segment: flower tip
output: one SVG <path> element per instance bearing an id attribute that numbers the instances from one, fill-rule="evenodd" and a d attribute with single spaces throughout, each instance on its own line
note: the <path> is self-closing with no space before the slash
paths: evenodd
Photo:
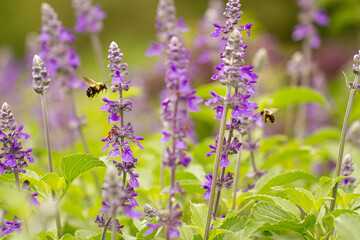
<path id="1" fill-rule="evenodd" d="M 6 102 L 4 102 L 2 106 L 2 109 L 8 109 L 9 107 L 8 103 Z"/>
<path id="2" fill-rule="evenodd" d="M 170 40 L 170 44 L 175 45 L 177 45 L 180 41 L 178 37 L 176 36 L 172 36 Z"/>
<path id="3" fill-rule="evenodd" d="M 48 3 L 44 2 L 41 4 L 41 10 L 44 12 L 46 12 L 50 10 L 51 12 L 52 8 Z"/>
<path id="4" fill-rule="evenodd" d="M 112 41 L 109 47 L 110 48 L 118 48 L 118 44 L 114 41 Z"/>
<path id="5" fill-rule="evenodd" d="M 40 65 L 42 62 L 42 60 L 39 55 L 35 54 L 33 58 L 33 65 Z"/>

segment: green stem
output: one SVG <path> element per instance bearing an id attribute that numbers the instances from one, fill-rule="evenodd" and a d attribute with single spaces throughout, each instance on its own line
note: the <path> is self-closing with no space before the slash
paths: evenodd
<path id="1" fill-rule="evenodd" d="M 18 190 L 20 190 L 20 182 L 18 173 L 15 169 L 14 174 L 15 180 L 15 184 Z"/>
<path id="2" fill-rule="evenodd" d="M 43 124 L 45 136 L 45 142 L 47 151 L 48 161 L 48 168 L 50 173 L 54 172 L 53 171 L 53 167 L 51 151 L 50 135 L 49 130 L 48 124 L 47 109 L 45 95 L 41 94 L 40 93 L 40 98 L 41 102 L 43 117 Z"/>
<path id="3" fill-rule="evenodd" d="M 342 163 L 342 159 L 343 155 L 345 142 L 347 131 L 349 120 L 350 115 L 355 95 L 356 91 L 356 87 L 358 86 L 359 82 L 359 74 L 356 74 L 353 87 L 350 92 L 350 93 L 347 106 L 343 124 L 342 129 L 340 141 L 339 148 L 335 178 L 340 176 L 341 167 Z M 332 195 L 333 200 L 331 201 L 330 212 L 334 210 L 335 206 L 336 199 L 338 186 L 338 181 L 333 188 Z"/>
<path id="4" fill-rule="evenodd" d="M 105 240 L 106 234 L 108 227 L 108 226 L 110 223 L 112 218 L 110 216 L 105 224 L 104 228 L 102 232 L 101 239 L 99 240 Z"/>
<path id="5" fill-rule="evenodd" d="M 236 201 L 238 186 L 239 177 L 240 173 L 241 155 L 241 148 L 240 148 L 237 155 L 236 169 L 234 183 L 233 193 L 232 206 L 232 210 L 235 210 L 236 208 Z M 240 135 L 239 139 L 241 143 L 242 141 L 242 135 Z"/>
<path id="6" fill-rule="evenodd" d="M 222 117 L 220 125 L 219 132 L 218 136 L 219 136 L 218 141 L 217 148 L 214 165 L 213 176 L 212 182 L 210 199 L 209 200 L 208 211 L 205 228 L 204 236 L 204 240 L 207 240 L 210 228 L 210 224 L 212 219 L 212 213 L 214 204 L 215 192 L 217 181 L 219 169 L 219 165 L 221 154 L 226 123 L 228 110 L 228 105 L 227 100 L 231 93 L 231 86 L 227 84 L 225 101 L 223 109 Z"/>
<path id="7" fill-rule="evenodd" d="M 48 163 L 49 172 L 53 174 L 53 167 L 51 151 L 50 137 L 50 133 L 48 125 L 47 110 L 45 95 L 41 94 L 40 93 L 41 107 L 42 105 L 43 121 L 45 138 L 46 148 L 47 149 Z M 61 224 L 60 213 L 58 203 L 55 196 L 55 192 L 51 189 L 53 200 L 55 203 L 55 216 L 57 232 L 60 239 L 62 236 L 62 229 Z"/>
<path id="8" fill-rule="evenodd" d="M 117 210 L 113 211 L 112 217 L 114 220 L 112 226 L 112 240 L 116 240 L 116 223 L 115 225 L 116 220 L 115 222 L 116 216 L 116 211 Z"/>
<path id="9" fill-rule="evenodd" d="M 164 177 L 165 167 L 163 163 L 164 163 L 164 158 L 166 150 L 166 146 L 163 142 L 162 146 L 161 155 L 160 172 L 160 189 L 163 189 L 164 187 Z"/>

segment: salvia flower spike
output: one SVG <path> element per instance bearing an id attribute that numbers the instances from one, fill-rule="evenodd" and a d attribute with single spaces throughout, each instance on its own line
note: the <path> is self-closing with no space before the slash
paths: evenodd
<path id="1" fill-rule="evenodd" d="M 23 125 L 17 126 L 15 119 L 9 105 L 5 102 L 2 106 L 0 112 L 0 141 L 2 144 L 0 155 L 0 175 L 14 172 L 15 178 L 15 182 L 19 190 L 20 189 L 20 185 L 18 173 L 24 173 L 27 171 L 25 169 L 28 165 L 28 163 L 33 163 L 34 160 L 30 153 L 31 153 L 32 149 L 23 150 L 21 142 L 22 137 L 23 138 L 27 139 L 31 136 L 21 131 L 23 130 Z"/>
<path id="2" fill-rule="evenodd" d="M 209 156 L 216 152 L 213 175 L 212 173 L 211 182 L 209 174 L 203 188 L 207 189 L 205 198 L 209 198 L 209 206 L 204 237 L 206 240 L 210 229 L 211 218 L 216 216 L 222 187 L 218 187 L 216 201 L 214 201 L 216 189 L 217 185 L 230 188 L 232 183 L 232 173 L 225 174 L 225 169 L 230 165 L 228 156 L 239 152 L 242 145 L 243 145 L 235 134 L 250 133 L 250 129 L 261 124 L 259 117 L 254 111 L 258 108 L 257 104 L 248 100 L 256 93 L 253 85 L 257 82 L 258 77 L 252 70 L 254 66 L 246 66 L 244 59 L 246 55 L 245 51 L 247 47 L 243 42 L 241 31 L 245 31 L 250 36 L 251 23 L 243 25 L 238 25 L 241 19 L 242 12 L 240 10 L 241 5 L 239 0 L 228 0 L 224 14 L 227 23 L 223 26 L 219 24 L 215 23 L 216 31 L 210 36 L 213 38 L 221 37 L 226 42 L 224 50 L 221 54 L 221 63 L 215 68 L 219 71 L 211 78 L 214 80 L 218 79 L 222 85 L 226 85 L 226 93 L 225 97 L 217 95 L 215 92 L 211 91 L 212 98 L 207 100 L 205 104 L 208 106 L 215 104 L 214 110 L 218 113 L 215 118 L 221 120 L 219 132 L 214 145 L 210 145 L 212 150 L 206 155 Z M 256 150 L 257 143 L 250 140 L 248 144 L 244 145 L 244 149 L 249 150 L 251 153 Z M 258 171 L 253 163 L 254 171 L 257 177 L 263 174 Z M 227 122 L 227 110 L 231 110 L 231 117 Z M 218 180 L 219 166 L 221 170 L 220 178 Z M 229 131 L 226 139 L 225 137 L 225 130 Z"/>
<path id="3" fill-rule="evenodd" d="M 188 147 L 185 139 L 193 135 L 191 123 L 188 111 L 198 111 L 198 104 L 203 100 L 195 95 L 196 90 L 191 88 L 188 73 L 189 56 L 185 48 L 180 40 L 177 36 L 172 36 L 167 49 L 166 74 L 165 81 L 169 96 L 162 101 L 162 111 L 161 109 L 163 131 L 162 132 L 163 136 L 161 141 L 166 143 L 171 142 L 167 148 L 163 164 L 170 169 L 170 188 L 165 192 L 169 193 L 168 209 L 163 211 L 159 211 L 158 224 L 148 223 L 147 225 L 151 227 L 145 234 L 146 236 L 163 225 L 166 229 L 166 239 L 175 238 L 180 238 L 180 233 L 178 229 L 181 224 L 180 218 L 182 215 L 179 204 L 175 204 L 175 194 L 179 193 L 183 194 L 186 192 L 180 188 L 180 184 L 174 180 L 177 167 L 180 165 L 187 167 L 192 160 L 187 154 Z"/>
<path id="4" fill-rule="evenodd" d="M 121 161 L 113 161 L 114 165 L 111 171 L 109 170 L 107 175 L 106 186 L 104 185 L 103 197 L 107 200 L 102 202 L 104 206 L 99 212 L 103 216 L 97 216 L 95 222 L 99 223 L 98 227 L 104 227 L 103 236 L 104 238 L 107 228 L 116 227 L 117 231 L 121 233 L 120 229 L 124 225 L 120 225 L 118 220 L 115 221 L 110 210 L 115 206 L 111 193 L 110 189 L 116 189 L 121 196 L 116 204 L 117 207 L 121 206 L 124 215 L 131 218 L 140 218 L 141 214 L 131 209 L 138 205 L 135 198 L 138 194 L 135 192 L 135 188 L 139 188 L 139 183 L 137 179 L 139 175 L 133 172 L 138 162 L 134 156 L 130 146 L 131 142 L 135 143 L 140 149 L 145 150 L 139 142 L 144 137 L 135 137 L 133 128 L 130 122 L 125 125 L 124 112 L 132 111 L 132 100 L 123 98 L 123 91 L 127 91 L 131 88 L 132 84 L 130 80 L 125 80 L 127 64 L 123 62 L 123 54 L 117 44 L 113 41 L 109 46 L 108 57 L 109 62 L 108 67 L 111 72 L 109 76 L 113 79 L 111 89 L 114 93 L 119 92 L 119 100 L 115 101 L 103 97 L 103 101 L 107 104 L 100 108 L 101 111 L 105 111 L 109 112 L 108 123 L 114 123 L 106 138 L 102 138 L 101 141 L 106 142 L 103 151 L 107 150 L 110 146 L 112 149 L 107 156 L 113 157 L 121 157 Z M 113 173 L 115 166 L 117 170 L 116 175 L 116 179 L 122 175 L 122 181 L 117 183 L 118 187 L 107 187 L 116 183 L 109 178 L 114 178 Z M 130 177 L 127 184 L 127 176 Z"/>
<path id="5" fill-rule="evenodd" d="M 156 28 L 158 32 L 156 36 L 158 40 L 158 43 L 154 42 L 150 42 L 151 48 L 146 51 L 146 55 L 150 56 L 155 55 L 163 55 L 165 52 L 170 40 L 172 36 L 178 36 L 179 33 L 188 30 L 188 27 L 184 23 L 184 18 L 176 19 L 176 10 L 174 0 L 160 0 L 157 7 L 156 24 Z"/>
<path id="6" fill-rule="evenodd" d="M 33 80 L 33 87 L 36 93 L 41 94 L 45 94 L 49 91 L 50 87 L 49 85 L 50 83 L 50 78 L 46 68 L 43 61 L 42 60 L 38 55 L 35 55 L 33 59 L 33 74 L 32 72 Z"/>
<path id="7" fill-rule="evenodd" d="M 338 155 L 335 176 L 335 178 L 340 176 L 342 167 L 343 155 L 346 137 L 348 125 L 354 99 L 356 93 L 359 89 L 360 65 L 360 49 L 357 55 L 356 53 L 353 58 L 354 61 L 353 66 L 353 71 L 355 75 L 354 83 L 353 81 L 352 83 L 352 87 L 350 92 L 347 106 L 344 118 L 341 134 L 339 146 L 339 150 Z M 337 182 L 333 188 L 332 195 L 333 200 L 331 201 L 330 210 L 331 211 L 335 210 L 335 205 L 337 194 L 338 184 Z"/>
<path id="8" fill-rule="evenodd" d="M 103 27 L 103 20 L 105 19 L 106 15 L 106 14 L 102 9 L 100 5 L 92 5 L 92 1 L 90 0 L 72 0 L 72 4 L 75 10 L 76 16 L 76 20 L 75 31 L 78 33 L 97 33 L 101 31 Z"/>

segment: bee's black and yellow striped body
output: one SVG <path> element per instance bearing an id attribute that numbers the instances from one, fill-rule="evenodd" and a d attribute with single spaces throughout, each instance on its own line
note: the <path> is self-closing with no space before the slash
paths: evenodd
<path id="1" fill-rule="evenodd" d="M 93 80 L 86 77 L 83 77 L 86 82 L 89 86 L 87 90 L 86 89 L 86 93 L 89 98 L 93 98 L 96 94 L 100 93 L 103 89 L 107 90 L 107 88 L 106 84 L 100 82 L 96 82 Z"/>
<path id="2" fill-rule="evenodd" d="M 272 123 L 274 123 L 276 119 L 274 114 L 269 110 L 267 109 L 265 109 L 260 112 L 262 117 L 264 118 L 264 121 L 265 123 L 269 121 Z"/>

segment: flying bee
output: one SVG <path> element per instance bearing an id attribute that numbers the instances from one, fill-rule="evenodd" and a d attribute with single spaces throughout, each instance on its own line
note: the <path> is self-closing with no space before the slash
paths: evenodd
<path id="1" fill-rule="evenodd" d="M 264 120 L 265 123 L 269 121 L 272 123 L 274 123 L 276 119 L 274 114 L 273 111 L 272 111 L 268 109 L 264 109 L 260 112 L 261 116 L 265 119 Z"/>
<path id="2" fill-rule="evenodd" d="M 100 93 L 103 89 L 107 90 L 107 87 L 105 83 L 97 82 L 96 82 L 93 80 L 84 76 L 83 77 L 83 78 L 89 86 L 87 90 L 86 89 L 86 93 L 89 98 L 93 98 L 96 94 Z"/>

